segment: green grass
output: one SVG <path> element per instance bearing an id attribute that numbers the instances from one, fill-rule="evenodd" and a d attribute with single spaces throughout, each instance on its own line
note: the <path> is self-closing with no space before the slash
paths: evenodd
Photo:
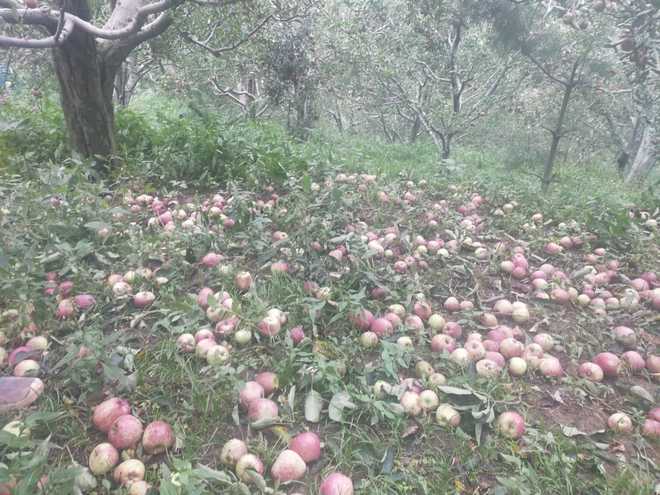
<path id="1" fill-rule="evenodd" d="M 0 178 L 0 196 L 7 199 L 0 214 L 0 314 L 16 308 L 19 319 L 0 316 L 0 327 L 13 347 L 22 341 L 20 332 L 30 320 L 52 338 L 43 376 L 48 388 L 37 409 L 18 416 L 32 424 L 32 440 L 17 441 L 0 434 L 0 483 L 20 479 L 18 494 L 33 494 L 39 476 L 49 473 L 48 493 L 71 493 L 74 462 L 84 465 L 91 447 L 105 438 L 90 425 L 91 408 L 109 394 L 125 395 L 142 421 L 169 420 L 178 438 L 177 448 L 157 458 L 134 453 L 147 463 L 147 479 L 166 494 L 247 493 L 230 468 L 220 464 L 220 451 L 227 438 L 243 437 L 266 464 L 265 482 L 273 489 L 267 470 L 289 435 L 308 428 L 321 433 L 324 454 L 301 483 L 286 488 L 315 494 L 323 476 L 336 469 L 353 476 L 358 494 L 421 494 L 474 493 L 505 495 L 651 494 L 658 475 L 657 444 L 636 432 L 628 439 L 603 431 L 569 438 L 561 427 L 591 417 L 595 430 L 614 409 L 629 412 L 638 428 L 649 405 L 630 391 L 633 385 L 656 391 L 647 374 L 593 386 L 572 375 L 553 382 L 531 373 L 524 379 L 484 379 L 429 351 L 430 334 L 400 331 L 372 350 L 361 349 L 348 315 L 363 306 L 380 315 L 395 301 L 411 309 L 414 294 L 423 293 L 437 311 L 462 325 L 464 334 L 488 331 L 479 322 L 479 314 L 490 307 L 484 301 L 501 292 L 529 302 L 533 318 L 523 329 L 550 332 L 561 346 L 555 351 L 565 362 L 583 360 L 604 348 L 621 352 L 608 331 L 615 324 L 629 324 L 656 337 L 655 314 L 643 305 L 634 313 L 612 311 L 609 321 L 581 308 L 528 299 L 499 272 L 499 265 L 517 244 L 528 245 L 530 261 L 535 267 L 546 260 L 542 247 L 550 239 L 590 232 L 597 236 L 584 249 L 603 246 L 631 278 L 644 270 L 658 270 L 658 232 L 645 228 L 638 210 L 653 212 L 658 199 L 641 188 L 624 187 L 615 176 L 599 166 L 561 166 L 559 180 L 546 197 L 539 194 L 539 179 L 491 160 L 487 152 L 460 153 L 454 162 L 439 164 L 430 144 L 388 145 L 371 139 L 318 135 L 306 144 L 289 141 L 276 126 L 240 126 L 227 130 L 221 141 L 186 118 L 184 129 L 174 130 L 175 107 L 158 119 L 138 107 L 121 123 L 122 129 L 150 129 L 149 141 L 132 140 L 125 154 L 134 157 L 112 188 L 84 180 L 84 164 L 54 161 L 26 171 L 18 157 Z M 179 334 L 212 325 L 194 300 L 203 285 L 229 292 L 242 325 L 256 334 L 250 345 L 242 347 L 228 339 L 232 355 L 226 366 L 211 367 L 194 355 L 178 353 L 174 341 Z M 425 359 L 465 395 L 446 389 L 440 399 L 463 408 L 460 429 L 437 426 L 431 414 L 410 419 L 397 412 L 395 397 L 376 398 L 370 388 L 377 379 L 396 383 L 400 377 L 412 377 L 417 360 Z M 467 248 L 446 257 L 420 255 L 430 268 L 397 273 L 387 258 L 372 257 L 360 235 L 398 225 L 401 241 L 392 247 L 410 255 L 415 236 L 480 240 L 490 249 L 488 259 L 480 260 Z M 211 198 L 222 186 L 224 198 L 234 197 L 224 213 L 236 220 L 235 228 L 223 229 L 222 220 L 202 213 L 195 229 L 178 228 L 170 235 L 148 225 L 149 210 L 131 215 L 123 197 L 151 191 L 180 202 L 176 209 Z M 280 380 L 280 429 L 259 428 L 249 425 L 236 400 L 240 385 L 265 369 L 276 372 Z M 45 274 L 51 270 L 74 283 L 76 292 L 90 292 L 98 304 L 82 318 L 60 321 L 52 317 L 58 301 L 43 295 Z M 164 285 L 138 277 L 133 288 L 157 293 L 156 302 L 146 310 L 136 309 L 128 299 L 115 297 L 105 283 L 107 275 L 147 266 L 168 279 Z M 285 329 L 303 324 L 308 339 L 295 348 L 282 333 L 270 341 L 253 331 L 266 310 L 276 306 L 289 313 Z M 213 152 L 220 141 L 232 152 L 223 169 L 206 182 L 193 175 L 200 170 L 183 166 L 187 158 L 206 164 L 202 144 Z M 492 418 L 508 408 L 522 412 L 528 421 L 524 441 L 505 440 L 493 430 Z M 467 231 L 455 210 L 477 192 L 488 200 L 478 211 L 484 222 L 483 231 Z M 378 174 L 378 184 L 361 193 L 350 181 L 325 185 L 324 180 L 353 172 Z M 324 396 L 324 410 L 319 425 L 304 422 L 304 401 L 312 389 Z M 442 310 L 442 303 L 450 294 L 473 302 L 477 309 L 451 315 Z M 569 273 L 582 264 L 582 251 L 566 252 L 549 260 Z M 356 407 L 344 406 L 342 421 L 329 419 L 328 402 L 342 391 Z M 244 295 L 235 290 L 232 277 L 238 270 L 250 270 L 256 286 Z M 197 261 L 209 250 L 223 253 L 226 270 L 202 268 Z M 383 190 L 394 200 L 412 189 L 419 200 L 409 204 L 379 203 L 377 192 Z M 292 274 L 272 275 L 269 264 L 282 258 L 292 266 Z M 304 290 L 307 279 L 327 288 L 327 297 L 315 297 Z M 99 477 L 97 493 L 123 493 L 108 478 Z M 336 245 L 346 245 L 351 255 L 338 262 L 326 254 Z M 414 340 L 415 352 L 398 347 L 395 340 L 406 333 Z M 492 212 L 513 200 L 519 205 L 509 215 L 497 216 Z M 269 184 L 279 196 L 276 206 L 260 209 L 257 202 L 272 199 Z M 388 290 L 385 300 L 372 300 L 368 294 L 377 285 Z M 273 244 L 272 232 L 287 231 L 288 241 Z M 546 223 L 535 227 L 530 216 L 542 211 Z M 108 226 L 113 234 L 107 240 L 97 236 L 97 229 Z M 439 226 L 433 229 L 424 216 L 434 210 Z M 651 341 L 643 340 L 639 350 L 657 353 Z M 88 346 L 92 355 L 78 360 L 79 346 Z M 61 198 L 62 207 L 50 207 L 51 195 Z M 308 248 L 315 240 L 323 245 L 320 254 Z M 624 445 L 621 460 L 609 448 Z M 616 283 L 611 289 L 620 296 L 626 284 Z M 165 164 L 167 153 L 184 161 Z M 432 207 L 444 200 L 449 206 L 443 211 Z M 193 137 L 188 149 L 173 149 Z M 551 398 L 556 391 L 565 399 L 563 404 Z M 636 217 L 628 216 L 629 206 L 635 205 Z"/>

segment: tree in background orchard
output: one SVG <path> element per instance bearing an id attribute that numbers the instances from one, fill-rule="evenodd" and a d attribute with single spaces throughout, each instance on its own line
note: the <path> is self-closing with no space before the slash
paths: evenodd
<path id="1" fill-rule="evenodd" d="M 292 134 L 302 139 L 307 139 L 318 118 L 317 100 L 319 83 L 319 71 L 312 17 L 306 16 L 279 33 L 267 43 L 267 47 L 263 57 L 263 64 L 267 82 L 267 93 L 272 102 L 276 104 L 284 105 L 287 118 L 287 127 Z"/>
<path id="2" fill-rule="evenodd" d="M 644 179 L 658 162 L 658 136 L 657 132 L 660 92 L 660 2 L 649 2 L 638 0 L 628 0 L 617 2 L 596 1 L 592 8 L 609 18 L 616 28 L 613 38 L 608 46 L 614 50 L 624 70 L 625 79 L 620 87 L 612 87 L 605 80 L 600 88 L 604 97 L 615 99 L 625 98 L 624 112 L 625 122 L 607 110 L 603 112 L 613 141 L 617 145 L 619 152 L 618 164 L 626 182 Z"/>
<path id="3" fill-rule="evenodd" d="M 394 9 L 391 14 L 400 18 L 389 21 L 400 26 L 401 31 L 394 36 L 387 28 L 380 31 L 373 51 L 380 51 L 374 58 L 380 60 L 374 77 L 388 96 L 399 114 L 411 124 L 410 138 L 414 141 L 421 127 L 430 135 L 442 160 L 450 157 L 454 144 L 473 132 L 478 122 L 484 119 L 502 100 L 512 66 L 512 60 L 507 54 L 501 57 L 493 51 L 490 41 L 493 14 L 508 6 L 505 2 L 479 2 L 467 0 L 445 2 L 411 1 L 405 2 L 404 9 Z M 399 55 L 395 60 L 392 53 Z"/>
<path id="4" fill-rule="evenodd" d="M 631 0 L 617 2 L 572 0 L 551 2 L 531 1 L 517 2 L 511 16 L 499 16 L 497 26 L 500 42 L 518 48 L 528 61 L 553 85 L 559 88 L 561 92 L 553 124 L 543 126 L 551 135 L 551 145 L 546 157 L 542 178 L 543 191 L 548 189 L 552 180 L 560 143 L 572 130 L 566 127 L 576 98 L 590 102 L 589 109 L 603 117 L 612 140 L 617 145 L 619 167 L 627 182 L 645 177 L 657 160 L 658 51 L 660 44 L 657 27 L 660 22 L 660 4 Z M 628 98 L 627 102 L 613 102 L 622 96 Z M 616 116 L 626 116 L 624 121 Z"/>

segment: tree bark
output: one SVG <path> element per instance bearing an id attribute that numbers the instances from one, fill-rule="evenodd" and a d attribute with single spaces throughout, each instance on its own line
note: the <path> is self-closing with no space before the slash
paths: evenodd
<path id="1" fill-rule="evenodd" d="M 642 179 L 647 176 L 656 163 L 657 155 L 655 144 L 655 129 L 652 124 L 644 121 L 640 133 L 640 140 L 635 153 L 626 170 L 625 175 L 624 182 L 627 183 Z"/>
<path id="2" fill-rule="evenodd" d="M 98 157 L 96 163 L 100 172 L 106 172 L 115 151 L 114 118 L 112 91 L 116 70 L 110 70 L 100 59 L 95 40 L 93 36 L 81 30 L 75 30 L 66 42 L 53 50 L 54 65 L 60 88 L 61 102 L 72 147 L 76 152 L 85 157 Z M 84 19 L 90 19 L 89 9 L 85 0 L 71 0 L 69 4 L 72 13 Z"/>
<path id="3" fill-rule="evenodd" d="M 458 58 L 458 52 L 460 44 L 462 40 L 462 23 L 458 21 L 451 25 L 451 27 L 448 39 L 449 56 L 447 68 L 451 84 L 452 102 L 453 113 L 457 114 L 461 112 L 462 98 L 462 94 L 464 87 L 459 75 Z"/>
<path id="4" fill-rule="evenodd" d="M 113 94 L 115 77 L 125 59 L 136 46 L 163 33 L 173 23 L 168 11 L 180 5 L 184 0 L 162 0 L 146 4 L 150 0 L 134 0 L 110 1 L 112 12 L 102 28 L 93 24 L 88 0 L 55 0 L 59 10 L 52 10 L 45 6 L 39 9 L 19 9 L 19 4 L 10 0 L 0 0 L 0 21 L 15 24 L 23 24 L 44 27 L 50 36 L 35 39 L 0 36 L 1 46 L 37 49 L 52 49 L 54 65 L 60 88 L 61 101 L 66 124 L 73 150 L 82 156 L 95 159 L 98 172 L 105 173 L 116 160 L 115 153 Z"/>
<path id="5" fill-rule="evenodd" d="M 416 141 L 420 131 L 421 125 L 421 121 L 418 115 L 416 115 L 411 128 L 410 138 L 409 136 L 409 143 L 413 145 Z"/>
<path id="6" fill-rule="evenodd" d="M 380 111 L 379 114 L 379 121 L 380 121 L 383 132 L 386 138 L 389 143 L 394 143 L 395 141 L 395 137 L 390 131 L 382 111 Z"/>
<path id="7" fill-rule="evenodd" d="M 446 136 L 445 138 L 441 140 L 442 142 L 442 152 L 441 156 L 443 160 L 448 160 L 451 154 L 451 136 Z"/>
<path id="8" fill-rule="evenodd" d="M 114 83 L 114 95 L 116 103 L 121 106 L 124 107 L 128 106 L 132 98 L 138 79 L 135 57 L 133 56 L 128 56 L 117 72 Z"/>

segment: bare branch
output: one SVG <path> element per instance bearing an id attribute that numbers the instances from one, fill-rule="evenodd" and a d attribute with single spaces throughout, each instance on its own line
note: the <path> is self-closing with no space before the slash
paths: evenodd
<path id="1" fill-rule="evenodd" d="M 222 23 L 222 19 L 218 19 L 210 30 L 209 34 L 205 40 L 202 42 L 206 44 L 209 43 L 215 34 L 215 33 L 218 28 Z"/>
<path id="2" fill-rule="evenodd" d="M 107 22 L 105 28 L 99 28 L 90 23 L 83 21 L 76 17 L 76 23 L 78 27 L 98 38 L 110 40 L 121 39 L 134 34 L 138 32 L 149 15 L 159 14 L 177 6 L 184 0 L 161 0 L 137 9 L 134 18 L 122 28 L 106 28 L 112 25 L 112 19 Z M 115 20 L 115 24 L 120 21 Z"/>
<path id="3" fill-rule="evenodd" d="M 556 77 L 549 72 L 532 54 L 528 52 L 523 52 L 532 63 L 538 67 L 548 78 L 557 83 L 566 87 L 568 83 L 565 81 Z"/>
<path id="4" fill-rule="evenodd" d="M 37 49 L 50 48 L 56 47 L 62 44 L 70 35 L 74 28 L 74 24 L 70 19 L 66 19 L 60 31 L 59 35 L 54 35 L 41 39 L 33 39 L 17 38 L 2 36 L 0 34 L 0 46 L 11 47 Z"/>
<path id="5" fill-rule="evenodd" d="M 128 91 L 131 95 L 135 90 L 135 89 L 144 77 L 145 77 L 153 70 L 158 66 L 150 62 L 152 61 L 145 63 L 142 68 L 139 69 L 137 75 L 132 83 L 128 89 Z"/>
<path id="6" fill-rule="evenodd" d="M 62 30 L 64 26 L 64 22 L 66 10 L 66 0 L 64 0 L 62 10 L 61 10 L 57 29 L 55 34 L 54 37 L 56 41 L 59 40 Z"/>
<path id="7" fill-rule="evenodd" d="M 409 122 L 414 122 L 415 120 L 412 116 L 406 115 L 401 108 L 400 108 L 397 104 L 395 108 L 396 110 L 398 115 L 399 115 L 405 120 Z"/>
<path id="8" fill-rule="evenodd" d="M 212 78 L 208 80 L 212 85 L 220 97 L 221 96 L 228 97 L 243 108 L 245 107 L 244 103 L 236 96 L 234 91 L 229 88 L 222 89 L 215 78 Z"/>
<path id="9" fill-rule="evenodd" d="M 447 78 L 443 78 L 437 75 L 430 67 L 427 63 L 421 60 L 416 60 L 415 62 L 423 67 L 428 76 L 432 78 L 434 80 L 439 82 L 443 82 L 447 83 L 452 82 Z"/>
<path id="10" fill-rule="evenodd" d="M 240 2 L 244 0 L 191 0 L 194 4 L 202 6 L 206 6 L 215 8 L 218 7 L 223 7 L 240 3 Z"/>
<path id="11" fill-rule="evenodd" d="M 59 11 L 51 11 L 47 9 L 29 9 L 21 8 L 17 9 L 13 8 L 9 8 L 5 9 L 0 9 L 0 19 L 11 24 L 35 25 L 44 26 L 54 31 L 57 27 L 59 16 Z"/>
<path id="12" fill-rule="evenodd" d="M 258 118 L 266 112 L 269 108 L 269 104 L 267 101 L 262 108 L 258 111 L 256 112 L 255 117 L 256 118 Z"/>
<path id="13" fill-rule="evenodd" d="M 252 29 L 246 36 L 229 46 L 217 48 L 212 47 L 196 39 L 186 32 L 180 32 L 184 39 L 206 50 L 215 56 L 219 56 L 223 53 L 237 49 L 248 41 L 272 19 L 274 18 L 274 14 L 269 14 Z"/>
<path id="14" fill-rule="evenodd" d="M 47 27 L 55 31 L 55 35 L 40 40 L 30 39 L 18 39 L 4 36 L 0 37 L 0 46 L 11 46 L 27 48 L 51 48 L 60 44 L 62 40 L 67 38 L 76 27 L 98 38 L 109 40 L 123 40 L 137 33 L 136 39 L 148 39 L 151 33 L 155 32 L 154 36 L 161 33 L 156 29 L 161 27 L 165 21 L 160 18 L 149 24 L 150 28 L 143 34 L 138 33 L 141 27 L 148 16 L 166 11 L 179 5 L 184 0 L 161 0 L 137 9 L 134 16 L 128 24 L 118 29 L 110 29 L 100 28 L 74 15 L 61 11 L 44 8 L 38 9 L 18 9 L 10 8 L 0 9 L 0 18 L 7 22 L 14 24 L 39 25 Z M 0 0 L 1 5 L 6 5 L 12 0 Z"/>
<path id="15" fill-rule="evenodd" d="M 172 24 L 173 20 L 168 12 L 164 12 L 151 22 L 145 25 L 136 33 L 132 36 L 120 41 L 118 45 L 110 51 L 125 55 L 131 51 L 137 46 L 147 40 L 151 39 L 160 35 Z"/>

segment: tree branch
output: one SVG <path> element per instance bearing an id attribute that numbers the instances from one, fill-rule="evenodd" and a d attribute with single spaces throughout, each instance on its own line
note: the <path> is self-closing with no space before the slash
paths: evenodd
<path id="1" fill-rule="evenodd" d="M 262 115 L 267 111 L 269 107 L 269 103 L 267 101 L 262 108 L 256 112 L 255 117 L 255 118 L 259 118 Z"/>
<path id="2" fill-rule="evenodd" d="M 151 15 L 159 14 L 175 7 L 183 3 L 183 0 L 161 0 L 136 9 L 134 18 L 126 18 L 129 22 L 122 28 L 111 27 L 121 24 L 124 20 L 111 17 L 103 28 L 99 28 L 90 23 L 81 20 L 77 18 L 76 24 L 82 29 L 98 38 L 109 40 L 115 40 L 125 38 L 138 32 L 143 25 L 143 22 Z"/>
<path id="3" fill-rule="evenodd" d="M 214 7 L 223 7 L 240 3 L 242 0 L 190 0 L 195 4 L 202 6 Z"/>
<path id="4" fill-rule="evenodd" d="M 427 76 L 429 76 L 434 80 L 440 82 L 448 83 L 451 82 L 450 79 L 441 77 L 436 74 L 435 73 L 427 63 L 421 60 L 417 60 L 414 62 L 422 66 L 425 70 L 427 74 Z"/>
<path id="5" fill-rule="evenodd" d="M 200 41 L 191 36 L 188 32 L 180 32 L 181 36 L 186 40 L 206 50 L 216 57 L 223 53 L 237 49 L 248 41 L 272 19 L 274 18 L 274 14 L 270 14 L 261 21 L 244 37 L 231 45 L 225 47 L 215 48 L 210 46 L 206 43 Z"/>
<path id="6" fill-rule="evenodd" d="M 58 22 L 58 26 L 54 36 L 55 40 L 58 41 L 62 32 L 62 30 L 64 26 L 64 21 L 66 10 L 66 0 L 63 1 L 62 9 L 60 13 L 59 21 Z"/>
<path id="7" fill-rule="evenodd" d="M 0 18 L 6 22 L 12 24 L 37 25 L 46 27 L 54 31 L 56 30 L 60 15 L 59 11 L 52 11 L 45 9 L 5 8 L 7 9 L 0 9 Z M 69 16 L 70 18 L 74 16 Z"/>
<path id="8" fill-rule="evenodd" d="M 148 16 L 160 13 L 179 5 L 184 0 L 160 0 L 135 10 L 135 14 L 124 27 L 115 29 L 100 28 L 74 15 L 59 10 L 49 10 L 45 7 L 40 9 L 20 9 L 8 8 L 0 9 L 0 18 L 7 22 L 14 24 L 41 25 L 55 31 L 55 35 L 41 40 L 29 39 L 20 39 L 2 36 L 0 40 L 0 46 L 11 46 L 27 48 L 51 48 L 60 44 L 76 28 L 88 33 L 97 38 L 108 40 L 122 40 L 138 33 Z M 155 32 L 154 36 L 161 33 L 156 28 L 160 28 L 165 21 L 159 17 L 147 26 L 151 26 L 144 35 L 137 35 L 137 39 L 148 39 L 151 32 Z M 12 0 L 0 0 L 1 5 L 13 5 Z M 58 34 L 61 25 L 62 33 Z"/>
<path id="9" fill-rule="evenodd" d="M 535 65 L 549 78 L 553 81 L 563 86 L 567 86 L 567 82 L 556 77 L 549 72 L 531 53 L 527 52 L 523 52 L 530 61 Z"/>
<path id="10" fill-rule="evenodd" d="M 74 24 L 70 19 L 66 19 L 63 24 L 61 30 L 57 33 L 44 39 L 29 39 L 8 37 L 0 35 L 0 46 L 7 47 L 11 47 L 35 49 L 53 48 L 62 45 L 70 35 L 74 28 Z"/>
<path id="11" fill-rule="evenodd" d="M 156 19 L 142 27 L 138 32 L 133 35 L 121 40 L 117 43 L 110 45 L 107 52 L 107 58 L 113 58 L 118 57 L 123 59 L 126 56 L 136 47 L 140 44 L 161 34 L 172 24 L 173 20 L 167 11 L 159 15 Z"/>
<path id="12" fill-rule="evenodd" d="M 218 96 L 223 96 L 229 98 L 240 106 L 244 109 L 245 107 L 244 103 L 235 95 L 237 94 L 241 95 L 229 88 L 222 89 L 215 78 L 210 78 L 209 81 L 212 85 L 218 94 Z"/>

